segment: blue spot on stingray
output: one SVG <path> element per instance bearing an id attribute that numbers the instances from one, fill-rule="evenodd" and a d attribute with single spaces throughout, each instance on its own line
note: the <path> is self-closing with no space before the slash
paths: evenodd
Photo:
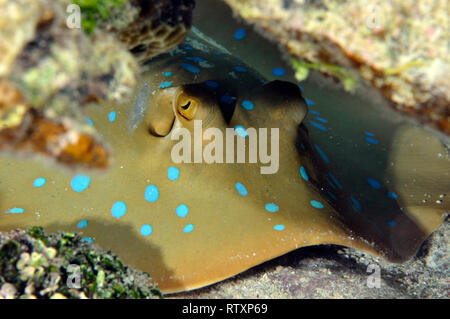
<path id="1" fill-rule="evenodd" d="M 327 190 L 328 195 L 333 199 L 334 199 L 336 202 L 337 198 L 332 192 L 328 191 Z"/>
<path id="2" fill-rule="evenodd" d="M 224 55 L 220 52 L 215 52 L 214 55 L 217 56 L 221 56 Z"/>
<path id="3" fill-rule="evenodd" d="M 398 198 L 398 195 L 396 193 L 392 192 L 387 192 L 387 195 L 389 198 L 396 199 Z"/>
<path id="4" fill-rule="evenodd" d="M 272 70 L 272 74 L 275 76 L 277 76 L 281 77 L 285 75 L 286 74 L 286 70 L 284 68 L 278 67 L 279 68 L 275 68 Z"/>
<path id="5" fill-rule="evenodd" d="M 189 233 L 193 231 L 194 229 L 194 228 L 193 224 L 187 224 L 184 228 L 184 230 L 183 228 L 184 233 Z"/>
<path id="6" fill-rule="evenodd" d="M 240 28 L 236 30 L 234 34 L 234 39 L 239 41 L 240 40 L 244 39 L 246 35 L 246 30 L 244 28 Z"/>
<path id="7" fill-rule="evenodd" d="M 309 123 L 318 129 L 323 131 L 327 131 L 327 128 L 323 125 L 319 123 L 315 122 L 311 120 L 310 119 Z"/>
<path id="8" fill-rule="evenodd" d="M 117 112 L 115 111 L 111 111 L 108 115 L 108 117 L 110 122 L 114 122 L 116 120 L 117 116 Z"/>
<path id="9" fill-rule="evenodd" d="M 374 137 L 375 135 L 376 134 L 366 131 L 365 130 L 364 134 L 370 137 Z"/>
<path id="10" fill-rule="evenodd" d="M 221 102 L 228 104 L 233 104 L 236 99 L 236 97 L 232 96 L 231 96 L 227 93 L 225 93 L 221 98 Z"/>
<path id="11" fill-rule="evenodd" d="M 356 211 L 361 212 L 361 204 L 356 199 L 351 196 L 350 198 L 353 203 L 353 206 L 352 206 Z"/>
<path id="12" fill-rule="evenodd" d="M 265 209 L 269 212 L 272 212 L 273 213 L 278 211 L 279 209 L 279 208 L 276 204 L 272 203 L 269 203 L 265 205 Z"/>
<path id="13" fill-rule="evenodd" d="M 302 165 L 299 170 L 302 177 L 305 181 L 309 181 L 309 177 L 304 167 Z"/>
<path id="14" fill-rule="evenodd" d="M 241 104 L 244 109 L 249 111 L 254 109 L 254 103 L 252 101 L 248 100 L 244 100 Z"/>
<path id="15" fill-rule="evenodd" d="M 40 178 L 35 179 L 33 183 L 33 186 L 39 188 L 39 187 L 43 187 L 46 183 L 46 179 L 42 177 L 38 177 Z"/>
<path id="16" fill-rule="evenodd" d="M 235 71 L 240 72 L 242 73 L 247 72 L 247 68 L 240 66 L 235 66 L 234 69 Z"/>
<path id="17" fill-rule="evenodd" d="M 159 88 L 166 88 L 171 87 L 173 83 L 171 82 L 162 82 L 159 86 Z"/>
<path id="18" fill-rule="evenodd" d="M 116 218 L 119 218 L 125 215 L 127 210 L 127 204 L 122 201 L 118 201 L 114 203 L 111 209 L 112 216 Z"/>
<path id="19" fill-rule="evenodd" d="M 11 213 L 13 214 L 24 213 L 24 209 L 23 208 L 19 208 L 15 207 L 9 210 L 10 211 L 5 211 L 5 213 Z"/>
<path id="20" fill-rule="evenodd" d="M 305 101 L 307 105 L 311 106 L 315 105 L 315 102 L 307 98 L 305 98 Z"/>
<path id="21" fill-rule="evenodd" d="M 204 59 L 200 57 L 195 57 L 197 56 L 193 57 L 188 56 L 184 58 L 187 60 L 197 62 L 205 62 L 205 60 Z"/>
<path id="22" fill-rule="evenodd" d="M 205 83 L 205 85 L 212 88 L 216 88 L 219 87 L 219 83 L 214 81 L 208 80 Z"/>
<path id="23" fill-rule="evenodd" d="M 186 47 L 185 45 L 183 49 L 186 50 L 190 51 L 193 50 L 193 47 L 189 45 L 186 45 Z"/>
<path id="24" fill-rule="evenodd" d="M 145 224 L 141 227 L 140 232 L 141 234 L 146 237 L 150 235 L 153 231 L 153 229 L 151 225 Z"/>
<path id="25" fill-rule="evenodd" d="M 239 125 L 236 125 L 234 128 L 235 131 L 237 135 L 243 138 L 248 137 L 248 134 L 246 130 L 243 126 Z"/>
<path id="26" fill-rule="evenodd" d="M 326 180 L 330 186 L 334 189 L 336 189 L 336 187 L 331 180 L 327 177 L 326 176 Z"/>
<path id="27" fill-rule="evenodd" d="M 318 201 L 315 200 L 311 200 L 310 202 L 311 206 L 312 206 L 318 209 L 322 209 L 324 207 L 322 203 Z"/>
<path id="28" fill-rule="evenodd" d="M 174 181 L 178 180 L 180 172 L 181 171 L 177 168 L 172 166 L 168 168 L 168 178 L 173 181 Z"/>
<path id="29" fill-rule="evenodd" d="M 88 125 L 93 126 L 94 126 L 94 123 L 92 119 L 88 117 L 86 117 L 86 122 L 87 120 Z"/>
<path id="30" fill-rule="evenodd" d="M 77 227 L 78 228 L 83 229 L 81 228 L 86 228 L 88 225 L 88 220 L 82 220 L 78 222 Z"/>
<path id="31" fill-rule="evenodd" d="M 145 199 L 150 202 L 155 202 L 159 197 L 159 191 L 157 187 L 156 186 L 152 184 L 152 185 L 147 186 L 145 192 Z"/>
<path id="32" fill-rule="evenodd" d="M 81 175 L 76 175 L 71 181 L 71 183 L 70 183 L 73 190 L 77 192 L 81 192 L 88 188 L 90 184 L 91 179 L 89 176 Z"/>
<path id="33" fill-rule="evenodd" d="M 273 227 L 274 230 L 281 231 L 285 229 L 285 226 L 280 224 L 276 225 Z"/>
<path id="34" fill-rule="evenodd" d="M 342 185 L 339 182 L 334 175 L 330 172 L 329 171 L 329 175 L 333 182 L 341 189 L 343 189 Z"/>
<path id="35" fill-rule="evenodd" d="M 302 89 L 304 88 L 299 85 L 297 85 L 301 92 L 303 92 L 304 89 Z"/>
<path id="36" fill-rule="evenodd" d="M 380 144 L 379 143 L 377 140 L 370 137 L 366 137 L 365 139 L 368 143 L 376 145 L 376 144 Z"/>
<path id="37" fill-rule="evenodd" d="M 394 221 L 389 221 L 387 222 L 388 226 L 393 227 L 394 227 L 398 224 Z"/>
<path id="38" fill-rule="evenodd" d="M 166 77 L 171 77 L 173 74 L 173 72 L 165 72 L 162 74 Z"/>
<path id="39" fill-rule="evenodd" d="M 320 115 L 320 113 L 314 110 L 310 110 L 309 113 L 316 115 Z"/>
<path id="40" fill-rule="evenodd" d="M 177 216 L 181 217 L 182 218 L 186 217 L 188 215 L 189 209 L 187 205 L 183 204 L 181 204 L 176 208 L 176 212 Z"/>
<path id="41" fill-rule="evenodd" d="M 182 62 L 181 67 L 190 72 L 196 74 L 200 72 L 200 69 L 197 67 L 191 64 L 187 63 L 183 63 Z"/>
<path id="42" fill-rule="evenodd" d="M 245 196 L 249 193 L 248 192 L 246 188 L 242 183 L 236 182 L 235 185 L 235 187 L 238 192 L 241 196 Z"/>
<path id="43" fill-rule="evenodd" d="M 327 163 L 329 163 L 329 160 L 326 155 L 320 147 L 316 144 L 314 144 L 314 145 L 316 149 L 320 155 L 324 160 Z"/>
<path id="44" fill-rule="evenodd" d="M 92 244 L 94 244 L 94 240 L 90 237 L 83 237 L 82 240 Z"/>
<path id="45" fill-rule="evenodd" d="M 316 117 L 316 121 L 317 120 L 323 123 L 328 123 L 328 120 L 325 119 L 321 117 Z"/>
<path id="46" fill-rule="evenodd" d="M 372 178 L 367 178 L 367 182 L 374 188 L 376 189 L 380 189 L 382 186 L 378 181 Z"/>

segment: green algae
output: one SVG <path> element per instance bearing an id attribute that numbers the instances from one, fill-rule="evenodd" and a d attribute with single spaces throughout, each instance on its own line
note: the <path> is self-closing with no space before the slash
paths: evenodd
<path id="1" fill-rule="evenodd" d="M 14 298 L 104 298 L 139 299 L 162 298 L 162 294 L 156 286 L 150 282 L 149 274 L 140 274 L 123 264 L 118 257 L 110 252 L 103 252 L 94 246 L 82 240 L 80 234 L 70 233 L 59 233 L 47 236 L 42 227 L 31 227 L 26 231 L 15 231 L 5 234 L 0 234 L 0 286 L 14 287 Z M 74 266 L 77 270 L 80 285 L 69 285 L 73 282 Z"/>
<path id="2" fill-rule="evenodd" d="M 298 81 L 304 81 L 308 76 L 309 70 L 312 69 L 325 73 L 329 74 L 339 79 L 343 83 L 345 90 L 350 91 L 354 88 L 357 82 L 357 77 L 349 71 L 341 66 L 323 63 L 317 62 L 312 63 L 296 59 L 292 59 L 292 65 L 296 72 L 295 76 Z"/>
<path id="3" fill-rule="evenodd" d="M 44 231 L 42 227 L 30 227 L 28 230 L 28 234 L 34 238 L 40 240 L 46 245 L 48 245 L 48 240 Z"/>
<path id="4" fill-rule="evenodd" d="M 82 20 L 81 24 L 83 28 L 87 34 L 92 34 L 95 30 L 97 26 L 99 19 L 106 21 L 110 16 L 113 10 L 121 8 L 126 2 L 126 0 L 73 0 L 73 3 L 80 7 L 82 16 Z"/>
<path id="5" fill-rule="evenodd" d="M 385 73 L 388 75 L 397 75 L 402 73 L 411 68 L 425 66 L 429 64 L 431 64 L 423 61 L 410 61 L 406 63 L 395 67 L 385 69 Z"/>

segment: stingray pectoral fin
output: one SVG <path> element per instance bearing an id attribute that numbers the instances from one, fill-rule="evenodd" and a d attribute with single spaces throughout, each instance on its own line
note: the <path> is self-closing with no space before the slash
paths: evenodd
<path id="1" fill-rule="evenodd" d="M 436 229 L 441 223 L 450 209 L 450 161 L 448 149 L 432 134 L 417 127 L 404 126 L 397 129 L 390 151 L 390 165 L 387 171 L 387 175 L 394 186 L 393 190 L 398 196 L 398 201 L 406 209 L 407 213 L 422 229 L 427 235 Z"/>
<path id="2" fill-rule="evenodd" d="M 251 101 L 254 106 L 253 110 L 247 110 L 243 107 L 237 107 L 230 122 L 231 126 L 246 124 L 245 127 L 274 128 L 279 128 L 281 138 L 294 142 L 297 137 L 297 126 L 302 123 L 307 114 L 308 109 L 305 101 L 298 86 L 290 82 L 276 80 L 255 88 L 248 94 L 239 97 L 238 104 L 242 105 L 247 100 Z"/>
<path id="3" fill-rule="evenodd" d="M 325 162 L 315 147 L 311 144 L 307 128 L 303 125 L 299 125 L 297 144 L 302 146 L 298 148 L 304 175 L 305 173 L 309 182 L 334 209 L 342 222 L 358 236 L 373 244 L 383 257 L 393 262 L 402 262 L 410 258 L 417 250 L 419 246 L 429 234 L 433 230 L 442 222 L 442 211 L 439 213 L 436 207 L 419 209 L 411 202 L 409 193 L 397 198 L 399 191 L 403 186 L 409 172 L 405 171 L 400 172 L 403 178 L 392 187 L 392 179 L 388 177 L 386 181 L 386 188 L 380 185 L 377 191 L 361 186 L 352 189 L 350 180 L 344 180 L 343 184 L 339 183 L 332 173 L 333 167 Z M 403 170 L 402 164 L 406 163 L 413 164 L 407 154 L 402 153 L 405 140 L 401 139 L 394 143 L 394 150 L 401 153 L 395 155 L 401 157 L 401 161 L 393 166 L 399 165 L 398 169 Z M 351 169 L 359 174 L 364 174 L 360 167 L 355 166 Z"/>
<path id="4" fill-rule="evenodd" d="M 149 131 L 152 135 L 162 137 L 168 135 L 172 128 L 173 124 L 175 120 L 175 116 L 173 108 L 174 102 L 178 94 L 179 90 L 178 88 L 169 88 L 160 90 L 149 102 L 150 107 L 148 107 L 147 112 L 145 117 L 145 121 L 147 125 Z"/>

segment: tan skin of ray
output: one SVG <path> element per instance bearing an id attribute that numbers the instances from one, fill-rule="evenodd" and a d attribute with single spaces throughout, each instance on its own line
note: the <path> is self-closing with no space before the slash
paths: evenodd
<path id="1" fill-rule="evenodd" d="M 215 76 L 214 69 L 196 76 L 177 68 L 175 88 L 156 89 L 150 100 L 148 114 L 135 131 L 130 134 L 128 129 L 130 108 L 129 104 L 105 109 L 93 109 L 88 112 L 96 127 L 110 143 L 115 155 L 111 170 L 102 175 L 93 175 L 89 188 L 81 193 L 74 192 L 69 185 L 74 173 L 25 159 L 0 158 L 0 168 L 0 212 L 19 206 L 26 211 L 22 214 L 0 214 L 0 230 L 5 231 L 17 227 L 23 228 L 29 225 L 43 225 L 48 232 L 60 230 L 77 231 L 76 224 L 83 219 L 89 220 L 89 226 L 82 230 L 85 236 L 90 236 L 103 248 L 112 250 L 128 264 L 150 273 L 165 293 L 198 288 L 227 278 L 260 263 L 302 246 L 331 243 L 358 248 L 376 254 L 380 252 L 359 237 L 352 234 L 324 199 L 324 209 L 314 209 L 308 202 L 312 199 L 321 200 L 319 193 L 302 180 L 298 172 L 300 159 L 295 143 L 297 128 L 306 113 L 306 107 L 301 97 L 290 96 L 277 99 L 277 91 L 267 90 L 266 100 L 277 103 L 275 112 L 267 112 L 265 103 L 259 103 L 254 116 L 244 117 L 238 107 L 231 123 L 227 125 L 213 97 L 197 86 L 183 86 L 188 83 L 200 83 Z M 275 175 L 260 175 L 260 164 L 173 164 L 169 152 L 177 142 L 170 139 L 170 131 L 177 127 L 192 128 L 192 121 L 197 116 L 207 122 L 205 127 L 233 127 L 235 120 L 245 127 L 280 127 L 280 169 Z M 175 65 L 180 58 L 175 57 L 154 61 L 142 78 L 154 87 L 165 80 L 160 71 Z M 239 97 L 261 86 L 250 71 L 246 79 L 236 92 Z M 127 203 L 127 214 L 119 219 L 110 216 L 112 204 L 120 200 Z M 154 183 L 159 189 L 160 197 L 154 204 L 144 200 L 145 187 Z M 178 181 L 169 181 L 166 170 L 171 166 L 179 167 L 181 173 Z M 189 206 L 189 215 L 182 219 L 175 214 L 176 207 L 183 203 Z M 249 193 L 246 197 L 239 196 L 234 186 L 236 182 L 244 183 Z M 32 181 L 39 176 L 47 177 L 47 184 L 41 188 L 32 188 Z M 154 232 L 146 238 L 138 232 L 143 224 L 151 224 Z M 265 204 L 273 202 L 281 208 L 277 213 L 269 213 L 264 208 Z M 119 112 L 115 123 L 108 122 L 107 115 L 110 110 Z M 186 235 L 182 230 L 186 224 L 193 224 L 195 229 Z M 183 113 L 189 101 L 198 111 Z M 214 60 L 216 67 L 223 69 L 228 61 Z M 282 224 L 286 227 L 282 232 L 274 230 L 273 225 Z M 222 82 L 231 87 L 233 79 Z M 161 102 L 155 111 L 157 101 Z"/>
<path id="2" fill-rule="evenodd" d="M 390 156 L 390 161 L 395 164 L 389 168 L 388 174 L 392 179 L 394 185 L 403 186 L 396 189 L 401 201 L 409 208 L 408 213 L 423 229 L 427 233 L 431 233 L 442 221 L 446 216 L 445 212 L 450 212 L 450 202 L 447 197 L 450 196 L 450 162 L 449 151 L 429 132 L 424 132 L 421 128 L 404 126 L 397 129 L 395 140 L 398 146 L 392 149 Z"/>

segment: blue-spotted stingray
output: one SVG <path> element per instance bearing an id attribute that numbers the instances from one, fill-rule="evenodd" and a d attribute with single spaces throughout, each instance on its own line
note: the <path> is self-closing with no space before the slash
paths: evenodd
<path id="1" fill-rule="evenodd" d="M 328 138 L 311 138 L 311 130 L 326 127 L 329 122 L 308 106 L 299 86 L 285 81 L 269 81 L 241 60 L 228 54 L 226 50 L 193 33 L 186 42 L 173 51 L 146 63 L 134 99 L 122 105 L 111 105 L 87 110 L 89 120 L 109 143 L 114 153 L 114 162 L 110 170 L 103 174 L 83 171 L 72 171 L 31 159 L 0 157 L 0 232 L 35 225 L 44 226 L 47 231 L 82 231 L 85 239 L 113 251 L 126 263 L 149 273 L 165 293 L 195 289 L 228 278 L 251 267 L 300 247 L 321 244 L 334 244 L 352 247 L 398 262 L 404 261 L 414 255 L 422 241 L 439 226 L 449 208 L 449 166 L 448 150 L 434 135 L 414 126 L 399 126 L 394 132 L 364 132 L 357 138 L 334 141 L 338 149 L 331 153 Z M 172 139 L 173 133 L 183 127 L 193 134 L 195 120 L 202 120 L 203 128 L 236 129 L 235 139 L 251 140 L 246 133 L 251 128 L 268 128 L 268 154 L 276 149 L 270 134 L 272 128 L 279 128 L 279 163 L 275 174 L 262 174 L 261 168 L 270 165 L 259 161 L 255 163 L 175 163 L 171 155 L 173 148 L 181 141 Z M 213 142 L 204 136 L 200 146 L 205 147 Z M 315 125 L 309 125 L 313 115 Z M 194 151 L 195 141 L 189 142 Z"/>

